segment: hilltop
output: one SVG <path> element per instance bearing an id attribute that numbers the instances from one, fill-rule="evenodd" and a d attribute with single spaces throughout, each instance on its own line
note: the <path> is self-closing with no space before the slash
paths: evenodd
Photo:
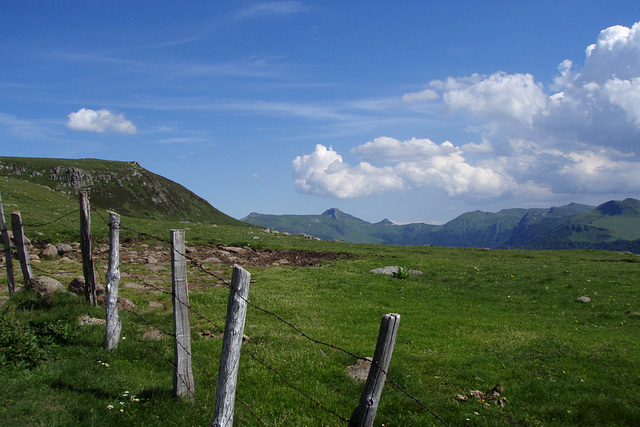
<path id="1" fill-rule="evenodd" d="M 421 223 L 395 225 L 386 219 L 376 223 L 370 223 L 333 208 L 319 215 L 267 215 L 252 213 L 241 220 L 251 224 L 299 234 L 310 234 L 325 240 L 343 240 L 347 242 L 408 245 L 425 245 L 469 247 L 545 249 L 596 249 L 640 251 L 640 201 L 631 198 L 620 201 L 609 201 L 597 207 L 574 203 L 559 207 L 522 209 L 518 208 L 501 210 L 497 213 L 477 211 L 465 213 L 443 225 L 432 225 Z"/>
<path id="2" fill-rule="evenodd" d="M 0 176 L 13 179 L 22 180 L 47 187 L 55 192 L 74 197 L 81 191 L 88 191 L 92 207 L 109 209 L 130 217 L 174 221 L 183 221 L 235 225 L 242 225 L 242 223 L 216 209 L 205 200 L 179 184 L 145 169 L 138 162 L 110 161 L 95 159 L 64 159 L 0 157 Z"/>

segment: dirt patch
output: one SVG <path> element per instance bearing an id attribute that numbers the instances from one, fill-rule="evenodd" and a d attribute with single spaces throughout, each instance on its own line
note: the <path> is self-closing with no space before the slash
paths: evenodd
<path id="1" fill-rule="evenodd" d="M 200 264 L 219 265 L 233 265 L 267 267 L 281 265 L 300 267 L 318 267 L 338 260 L 354 258 L 358 255 L 342 253 L 293 249 L 282 250 L 274 249 L 256 249 L 248 247 L 242 247 L 220 246 L 214 247 L 202 245 L 201 246 L 186 247 L 186 257 Z M 124 245 L 121 251 L 121 263 L 146 264 L 149 270 L 160 269 L 162 265 L 170 264 L 170 250 L 168 246 Z"/>
<path id="2" fill-rule="evenodd" d="M 318 267 L 339 260 L 355 258 L 359 255 L 345 253 L 303 250 L 299 249 L 257 249 L 249 247 L 217 246 L 200 245 L 186 247 L 186 258 L 201 264 L 254 266 L 263 267 L 282 265 L 298 267 Z M 122 265 L 131 264 L 142 264 L 151 272 L 165 269 L 171 262 L 170 245 L 159 243 L 155 245 L 142 244 L 135 242 L 122 242 L 120 246 L 120 261 Z M 93 247 L 93 255 L 94 259 L 108 262 L 108 245 L 101 243 Z M 81 258 L 80 251 L 77 247 L 68 255 L 79 261 Z M 31 256 L 36 257 L 43 249 L 42 245 L 36 245 L 31 252 Z"/>

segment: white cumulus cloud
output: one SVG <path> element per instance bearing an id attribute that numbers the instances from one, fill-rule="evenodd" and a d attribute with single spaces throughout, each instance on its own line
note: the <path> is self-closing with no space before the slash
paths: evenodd
<path id="1" fill-rule="evenodd" d="M 125 119 L 123 114 L 115 114 L 105 108 L 97 111 L 85 108 L 81 109 L 68 115 L 67 128 L 78 131 L 105 132 L 114 132 L 124 134 L 135 134 L 137 130 L 136 126 L 130 121 Z"/>
<path id="2" fill-rule="evenodd" d="M 529 74 L 518 74 L 510 75 L 502 72 L 498 72 L 481 80 L 463 85 L 464 81 L 459 83 L 460 88 L 447 91 L 443 96 L 443 106 L 448 110 L 467 109 L 475 114 L 492 119 L 505 120 L 512 120 L 527 125 L 531 124 L 534 116 L 544 109 L 547 99 L 541 84 L 535 82 L 533 76 Z"/>
<path id="3" fill-rule="evenodd" d="M 297 189 L 302 192 L 337 197 L 361 197 L 376 193 L 417 188 L 438 189 L 450 196 L 482 199 L 520 197 L 545 202 L 560 198 L 604 196 L 638 197 L 640 193 L 640 22 L 631 27 L 615 26 L 602 30 L 596 41 L 585 49 L 584 63 L 580 65 L 566 59 L 559 64 L 555 75 L 546 86 L 528 73 L 511 74 L 499 71 L 489 75 L 474 74 L 466 77 L 449 77 L 429 82 L 426 90 L 402 95 L 403 103 L 440 101 L 443 113 L 453 115 L 461 113 L 473 116 L 475 125 L 464 129 L 478 134 L 480 142 L 463 141 L 457 145 L 449 141 L 436 143 L 427 138 L 414 138 L 403 141 L 385 135 L 350 149 L 358 157 L 360 162 L 354 166 L 345 163 L 340 154 L 319 144 L 312 154 L 297 157 L 293 162 Z"/>
<path id="4" fill-rule="evenodd" d="M 388 137 L 381 137 L 351 150 L 370 160 L 381 160 L 392 165 L 377 166 L 363 160 L 354 167 L 342 161 L 342 156 L 332 149 L 318 144 L 313 153 L 296 157 L 293 162 L 295 180 L 294 184 L 299 192 L 340 198 L 357 198 L 379 193 L 425 187 L 437 188 L 453 196 L 469 194 L 475 197 L 498 196 L 515 188 L 513 180 L 508 176 L 498 171 L 468 163 L 463 156 L 460 148 L 455 147 L 448 141 L 438 145 L 429 140 L 420 140 L 414 139 L 404 142 Z"/>
<path id="5" fill-rule="evenodd" d="M 324 145 L 317 144 L 313 153 L 296 157 L 292 163 L 294 170 L 294 185 L 299 192 L 341 198 L 349 198 L 362 197 L 381 192 L 402 189 L 403 183 L 390 167 L 377 167 L 365 162 L 353 167 L 343 162 L 342 156 L 331 148 L 327 149 Z"/>

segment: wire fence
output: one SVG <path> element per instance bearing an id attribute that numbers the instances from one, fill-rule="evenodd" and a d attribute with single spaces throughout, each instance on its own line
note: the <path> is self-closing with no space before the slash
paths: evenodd
<path id="1" fill-rule="evenodd" d="M 270 317 L 295 332 L 295 334 L 316 345 L 332 349 L 343 353 L 356 360 L 371 361 L 371 359 L 359 355 L 341 346 L 311 336 L 293 323 L 273 311 L 253 303 L 236 292 L 249 307 Z M 338 413 L 303 389 L 277 369 L 256 355 L 253 348 L 244 348 L 244 353 L 262 367 L 280 378 L 284 385 L 302 396 L 316 407 L 342 422 L 349 423 L 350 419 Z M 235 292 L 230 282 L 219 274 L 206 268 L 203 263 L 189 255 L 185 253 L 180 253 L 189 263 L 193 267 L 228 288 L 231 292 Z M 445 421 L 429 408 L 417 397 L 411 394 L 383 369 L 381 369 L 386 378 L 392 386 L 429 413 L 443 425 L 448 425 Z M 165 355 L 147 340 L 137 337 L 135 332 L 122 324 L 122 330 L 126 332 L 128 337 L 145 346 L 169 365 L 175 368 L 176 362 Z M 187 308 L 189 312 L 193 314 L 216 332 L 223 333 L 225 329 L 214 321 L 197 310 L 188 302 L 177 299 L 178 303 Z M 133 317 L 148 325 L 167 337 L 174 338 L 175 334 L 149 320 L 135 310 L 123 307 L 120 308 Z M 119 228 L 127 231 L 140 238 L 153 240 L 170 248 L 171 242 L 163 238 L 119 224 Z M 211 384 L 215 388 L 216 378 L 206 369 L 207 364 L 182 345 L 183 349 L 188 351 L 189 355 Z M 176 297 L 173 291 L 169 291 L 153 284 L 138 275 L 127 273 L 135 279 L 156 291 Z M 52 224 L 79 212 L 78 208 L 51 221 L 38 224 L 24 224 L 25 227 L 36 228 Z M 245 402 L 238 399 L 238 402 L 262 425 L 266 425 L 254 409 Z M 210 417 L 206 410 L 204 405 L 197 397 L 195 392 L 189 388 L 190 396 L 202 412 L 204 417 Z M 98 209 L 90 208 L 108 228 L 111 224 Z M 52 273 L 34 267 L 39 271 L 46 274 Z M 178 379 L 186 384 L 186 380 L 179 375 Z"/>

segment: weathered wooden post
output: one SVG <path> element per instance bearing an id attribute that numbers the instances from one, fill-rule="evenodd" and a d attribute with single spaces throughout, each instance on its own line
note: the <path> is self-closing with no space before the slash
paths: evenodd
<path id="1" fill-rule="evenodd" d="M 86 298 L 92 305 L 96 304 L 95 278 L 94 265 L 91 250 L 91 232 L 90 228 L 91 222 L 89 200 L 87 193 L 84 191 L 79 192 L 80 210 L 80 236 L 81 250 L 83 262 L 83 271 L 85 282 L 85 294 Z"/>
<path id="2" fill-rule="evenodd" d="M 400 314 L 387 314 L 383 316 L 380 328 L 376 347 L 372 363 L 358 406 L 351 415 L 349 422 L 349 427 L 372 427 L 379 403 L 389 366 L 391 360 L 400 318 Z"/>
<path id="3" fill-rule="evenodd" d="M 7 281 L 9 294 L 12 295 L 15 289 L 14 282 L 13 264 L 12 257 L 11 248 L 11 244 L 5 220 L 3 207 L 0 194 L 0 226 L 4 247 L 5 260 L 5 264 L 7 272 Z"/>
<path id="4" fill-rule="evenodd" d="M 189 317 L 189 304 L 187 283 L 185 249 L 185 230 L 171 230 L 171 240 L 172 250 L 171 254 L 172 268 L 173 298 L 174 328 L 175 339 L 174 350 L 174 361 L 175 367 L 173 381 L 175 396 L 189 399 L 193 399 L 195 395 L 191 356 L 191 335 Z"/>
<path id="5" fill-rule="evenodd" d="M 117 305 L 118 295 L 118 289 L 120 277 L 119 262 L 119 240 L 120 216 L 113 212 L 109 212 L 110 220 L 110 242 L 109 263 L 106 275 L 105 296 L 106 326 L 105 344 L 108 351 L 117 348 L 119 340 L 122 325 L 118 317 L 118 309 Z"/>
<path id="6" fill-rule="evenodd" d="M 12 222 L 12 229 L 17 252 L 25 284 L 25 288 L 30 288 L 33 276 L 30 263 L 29 254 L 26 245 L 21 216 L 20 212 L 16 211 L 11 214 Z"/>
<path id="7" fill-rule="evenodd" d="M 239 368 L 240 353 L 242 344 L 250 279 L 251 274 L 236 264 L 233 269 L 231 287 L 229 298 L 220 365 L 218 377 L 214 415 L 212 426 L 217 427 L 232 427 L 233 422 L 237 376 Z"/>

